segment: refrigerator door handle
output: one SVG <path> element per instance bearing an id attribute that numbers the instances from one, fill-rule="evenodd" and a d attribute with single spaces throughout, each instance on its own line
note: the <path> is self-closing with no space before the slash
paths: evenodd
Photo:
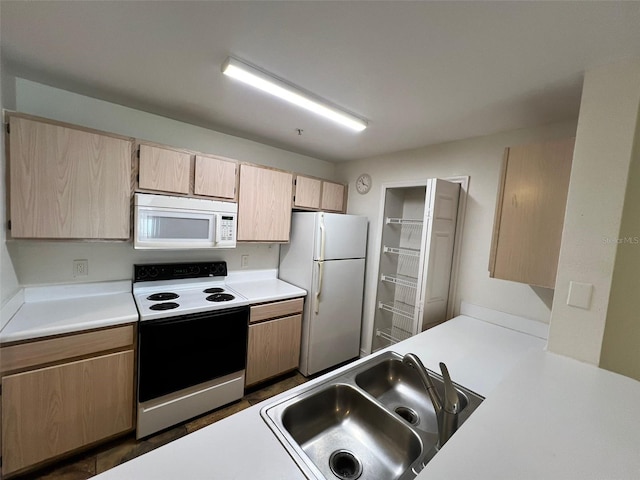
<path id="1" fill-rule="evenodd" d="M 318 265 L 318 279 L 317 290 L 315 293 L 315 297 L 314 308 L 315 314 L 319 314 L 320 301 L 320 297 L 322 289 L 323 274 L 324 268 L 324 262 L 319 260 Z"/>
<path id="2" fill-rule="evenodd" d="M 321 237 L 320 252 L 320 256 L 319 261 L 323 261 L 325 260 L 325 256 L 326 234 L 326 230 L 324 222 L 324 215 L 320 214 L 320 231 Z"/>

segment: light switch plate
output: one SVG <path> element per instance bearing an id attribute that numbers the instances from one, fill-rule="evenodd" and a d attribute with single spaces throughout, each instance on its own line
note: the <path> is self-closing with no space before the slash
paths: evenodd
<path id="1" fill-rule="evenodd" d="M 590 308 L 593 286 L 592 284 L 570 281 L 567 302 L 568 305 L 580 308 L 586 309 Z"/>

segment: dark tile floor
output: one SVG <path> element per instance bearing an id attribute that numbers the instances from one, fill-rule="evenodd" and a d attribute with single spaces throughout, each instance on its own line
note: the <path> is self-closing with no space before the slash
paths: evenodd
<path id="1" fill-rule="evenodd" d="M 247 390 L 244 397 L 238 401 L 142 440 L 136 440 L 133 433 L 91 450 L 32 473 L 16 477 L 16 480 L 44 479 L 49 480 L 83 480 L 98 474 L 145 453 L 233 414 L 307 381 L 299 372 L 293 372 L 268 383 L 263 384 L 254 389 Z"/>

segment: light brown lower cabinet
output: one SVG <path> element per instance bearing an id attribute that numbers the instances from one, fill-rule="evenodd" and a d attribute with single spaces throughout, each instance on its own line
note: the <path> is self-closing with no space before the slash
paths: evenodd
<path id="1" fill-rule="evenodd" d="M 132 430 L 134 426 L 134 414 L 135 324 L 115 327 L 8 345 L 0 347 L 2 379 L 1 411 L 2 439 L 2 478 L 33 470 L 61 457 Z"/>
<path id="2" fill-rule="evenodd" d="M 134 350 L 127 350 L 84 360 L 48 367 L 4 377 L 2 382 L 3 390 L 2 400 L 3 422 L 3 473 L 8 474 L 125 431 L 133 427 L 133 380 Z"/>
<path id="3" fill-rule="evenodd" d="M 246 374 L 246 385 L 249 386 L 277 375 L 297 368 L 299 364 L 302 314 L 294 315 L 249 325 L 248 352 Z"/>

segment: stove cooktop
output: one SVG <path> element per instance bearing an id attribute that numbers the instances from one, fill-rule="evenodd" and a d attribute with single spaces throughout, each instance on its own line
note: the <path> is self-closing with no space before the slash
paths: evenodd
<path id="1" fill-rule="evenodd" d="M 224 309 L 248 305 L 249 301 L 239 293 L 234 291 L 226 285 L 224 279 L 227 273 L 225 262 L 212 262 L 214 263 L 145 265 L 135 265 L 135 271 L 133 289 L 133 294 L 141 321 Z M 155 280 L 149 273 L 159 272 Z M 188 272 L 188 278 L 185 278 L 185 272 Z"/>

